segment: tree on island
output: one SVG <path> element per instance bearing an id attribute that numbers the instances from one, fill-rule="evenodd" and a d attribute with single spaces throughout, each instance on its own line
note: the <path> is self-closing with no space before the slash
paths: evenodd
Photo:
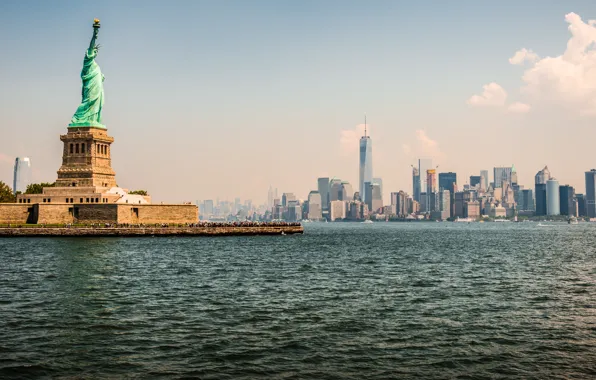
<path id="1" fill-rule="evenodd" d="M 16 198 L 13 193 L 12 189 L 5 183 L 1 181 L 0 182 L 0 203 L 12 203 L 16 202 Z"/>
<path id="2" fill-rule="evenodd" d="M 133 190 L 135 191 L 130 191 L 129 194 L 134 195 L 138 195 L 147 196 L 148 194 L 146 190 Z"/>
<path id="3" fill-rule="evenodd" d="M 54 187 L 56 183 L 41 183 L 37 184 L 29 184 L 26 189 L 25 194 L 42 194 L 43 192 L 43 188 L 46 187 Z"/>

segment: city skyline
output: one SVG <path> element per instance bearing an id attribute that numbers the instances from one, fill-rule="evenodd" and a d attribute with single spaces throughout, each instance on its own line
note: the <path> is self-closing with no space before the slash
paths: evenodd
<path id="1" fill-rule="evenodd" d="M 52 182 L 61 146 L 51 138 L 66 126 L 80 92 L 78 73 L 81 56 L 79 33 L 71 33 L 96 16 L 111 26 L 101 38 L 106 47 L 99 60 L 105 73 L 110 102 L 105 111 L 106 126 L 119 142 L 113 146 L 117 172 L 129 181 L 119 186 L 149 189 L 156 200 L 232 199 L 238 195 L 262 203 L 269 185 L 306 197 L 318 177 L 342 178 L 357 188 L 358 141 L 365 126 L 356 123 L 366 110 L 371 137 L 374 141 L 373 158 L 375 175 L 384 179 L 383 200 L 396 190 L 411 191 L 411 167 L 422 157 L 430 157 L 440 172 L 457 172 L 459 186 L 481 170 L 515 163 L 520 183 L 531 188 L 535 171 L 548 164 L 561 184 L 584 188 L 584 173 L 592 168 L 589 141 L 596 137 L 593 115 L 586 108 L 594 93 L 573 87 L 562 98 L 561 83 L 541 82 L 548 64 L 541 57 L 552 57 L 584 72 L 593 55 L 584 56 L 584 64 L 576 58 L 585 41 L 596 41 L 594 29 L 587 21 L 596 18 L 596 5 L 580 1 L 559 5 L 545 4 L 536 15 L 534 6 L 504 2 L 499 9 L 466 3 L 468 15 L 493 15 L 482 29 L 477 18 L 441 20 L 444 4 L 429 12 L 423 5 L 382 3 L 366 6 L 354 2 L 292 5 L 258 2 L 248 9 L 237 3 L 214 5 L 203 2 L 175 8 L 149 1 L 144 9 L 114 2 L 93 6 L 73 2 L 0 4 L 0 29 L 9 61 L 0 62 L 0 71 L 9 91 L 2 92 L 0 159 L 0 180 L 11 184 L 15 156 L 29 156 L 34 163 L 33 182 Z M 427 18 L 446 28 L 443 37 L 451 50 L 437 46 L 434 33 L 415 29 L 417 22 Z M 482 59 L 462 47 L 470 30 L 475 30 L 472 42 L 486 46 Z M 218 29 L 218 45 L 209 36 L 213 15 L 222 15 L 226 23 Z M 144 59 L 137 76 L 125 81 L 126 67 L 137 63 L 141 51 Z M 189 33 L 202 49 L 186 51 L 170 41 L 189 41 Z M 561 107 L 545 107 L 552 104 L 534 95 L 540 84 Z M 560 147 L 557 135 L 563 132 L 582 137 Z M 375 26 L 358 31 L 350 27 L 361 16 Z M 45 70 L 36 70 L 30 46 L 45 60 Z M 355 56 L 351 43 L 344 49 L 333 41 L 349 39 L 364 51 Z M 306 47 L 310 63 L 298 62 L 294 53 Z M 155 97 L 142 104 L 139 95 L 151 88 Z M 144 161 L 153 168 L 151 177 L 138 169 Z M 312 26 L 333 19 L 332 31 Z M 30 99 L 41 106 L 33 113 L 25 111 Z M 309 148 L 287 153 L 288 143 Z M 58 27 L 46 29 L 47 22 Z M 580 79 L 589 85 L 590 77 Z M 410 60 L 413 55 L 424 61 Z M 246 39 L 237 39 L 247 31 Z"/>

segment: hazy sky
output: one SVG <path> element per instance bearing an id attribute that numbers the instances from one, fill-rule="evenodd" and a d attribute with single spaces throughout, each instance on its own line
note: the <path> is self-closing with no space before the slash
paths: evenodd
<path id="1" fill-rule="evenodd" d="M 61 162 L 62 145 L 60 139 L 80 101 L 82 59 L 92 33 L 92 18 L 101 18 L 99 64 L 106 78 L 104 121 L 115 140 L 111 154 L 119 185 L 131 189 L 147 189 L 156 201 L 190 201 L 214 198 L 266 200 L 269 184 L 305 199 L 319 176 L 336 176 L 357 186 L 358 174 L 357 150 L 363 116 L 366 112 L 373 142 L 374 176 L 383 178 L 385 195 L 403 189 L 411 193 L 411 167 L 419 156 L 431 156 L 441 171 L 457 171 L 460 186 L 482 169 L 515 164 L 522 184 L 533 187 L 533 175 L 546 164 L 554 176 L 584 192 L 584 171 L 596 166 L 593 147 L 596 136 L 596 26 L 596 1 L 586 1 L 412 1 L 44 1 L 5 0 L 0 2 L 0 180 L 11 183 L 15 155 L 31 156 L 36 181 L 54 181 Z"/>

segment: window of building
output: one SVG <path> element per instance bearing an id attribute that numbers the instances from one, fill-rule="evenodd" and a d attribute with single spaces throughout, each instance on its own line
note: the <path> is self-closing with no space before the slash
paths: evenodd
<path id="1" fill-rule="evenodd" d="M 99 198 L 96 198 L 95 201 L 97 203 L 99 203 Z"/>
<path id="2" fill-rule="evenodd" d="M 45 197 L 44 199 L 43 197 L 43 203 L 47 202 L 46 201 Z"/>
<path id="3" fill-rule="evenodd" d="M 69 198 L 66 198 L 65 203 L 69 203 Z"/>
<path id="4" fill-rule="evenodd" d="M 89 203 L 90 202 L 89 198 L 86 198 L 86 203 Z"/>
<path id="5" fill-rule="evenodd" d="M 94 201 L 94 200 L 92 197 L 90 200 L 90 203 L 93 203 Z"/>
<path id="6" fill-rule="evenodd" d="M 77 143 L 75 147 L 75 153 L 77 153 L 78 155 L 79 151 L 79 144 Z"/>
<path id="7" fill-rule="evenodd" d="M 85 153 L 85 143 L 82 143 L 81 146 L 81 153 Z"/>
<path id="8" fill-rule="evenodd" d="M 51 198 L 48 198 L 47 201 L 49 204 L 51 202 Z"/>
<path id="9" fill-rule="evenodd" d="M 22 203 L 22 198 L 21 200 L 20 198 L 18 203 Z"/>
<path id="10" fill-rule="evenodd" d="M 74 153 L 73 152 L 74 147 L 72 143 L 70 145 L 70 154 Z"/>
<path id="11" fill-rule="evenodd" d="M 76 187 L 76 182 L 73 182 L 72 185 L 74 187 Z"/>
<path id="12" fill-rule="evenodd" d="M 83 203 L 83 198 L 80 198 L 80 203 Z"/>
<path id="13" fill-rule="evenodd" d="M 31 201 L 31 199 L 27 199 L 27 203 L 30 203 Z"/>
<path id="14" fill-rule="evenodd" d="M 70 198 L 70 203 L 74 203 L 73 200 L 73 198 Z"/>

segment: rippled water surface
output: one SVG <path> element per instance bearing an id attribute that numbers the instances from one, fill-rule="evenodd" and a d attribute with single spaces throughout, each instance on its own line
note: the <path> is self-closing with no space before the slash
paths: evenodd
<path id="1" fill-rule="evenodd" d="M 484 224 L 416 223 L 347 224 L 308 224 L 304 236 L 202 238 L 78 238 L 0 239 L 0 378 L 39 377 L 78 378 L 192 378 L 215 379 L 280 378 L 424 379 L 445 378 L 596 378 L 596 224 L 538 226 L 534 223 Z"/>

